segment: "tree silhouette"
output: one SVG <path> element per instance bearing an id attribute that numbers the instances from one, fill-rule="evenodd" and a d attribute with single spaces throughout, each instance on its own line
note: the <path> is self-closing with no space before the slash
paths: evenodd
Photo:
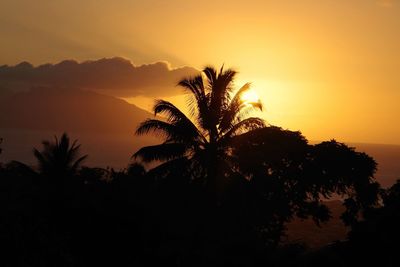
<path id="1" fill-rule="evenodd" d="M 155 115 L 160 114 L 165 116 L 165 120 L 157 119 L 149 119 L 140 124 L 136 131 L 139 136 L 152 132 L 164 138 L 164 142 L 158 145 L 144 147 L 135 153 L 133 157 L 139 157 L 143 162 L 160 161 L 165 162 L 153 170 L 157 173 L 171 173 L 178 165 L 177 171 L 181 176 L 185 170 L 191 179 L 206 178 L 200 182 L 214 188 L 217 184 L 217 177 L 222 177 L 219 172 L 223 169 L 230 170 L 229 164 L 231 159 L 229 153 L 231 140 L 235 136 L 259 128 L 265 127 L 264 121 L 256 117 L 246 117 L 252 109 L 262 109 L 262 102 L 244 102 L 240 97 L 250 89 L 250 84 L 246 83 L 233 95 L 233 83 L 236 73 L 233 69 L 224 70 L 223 67 L 218 71 L 212 67 L 206 67 L 200 74 L 192 78 L 186 78 L 177 83 L 189 93 L 191 97 L 188 103 L 192 120 L 170 102 L 162 100 L 157 100 L 154 109 Z"/>
<path id="2" fill-rule="evenodd" d="M 353 254 L 353 262 L 363 262 L 365 266 L 372 262 L 374 265 L 387 266 L 398 266 L 398 257 L 400 233 L 400 180 L 397 180 L 397 182 L 389 188 L 381 191 L 382 201 L 381 205 L 369 210 L 364 215 L 364 220 L 357 222 L 353 227 L 349 235 L 349 240 L 348 244 L 351 248 L 348 248 L 349 254 Z"/>
<path id="3" fill-rule="evenodd" d="M 66 133 L 64 133 L 59 140 L 56 136 L 54 142 L 44 141 L 42 142 L 43 148 L 41 151 L 35 148 L 33 149 L 34 155 L 38 162 L 38 168 L 39 172 L 43 175 L 61 175 L 66 176 L 70 175 L 75 174 L 77 170 L 80 166 L 83 161 L 87 158 L 87 155 L 81 156 L 79 155 L 80 149 L 80 145 L 77 144 L 77 140 L 75 140 L 71 143 L 70 139 Z"/>
<path id="4" fill-rule="evenodd" d="M 361 219 L 363 214 L 378 203 L 380 186 L 374 178 L 377 165 L 373 158 L 362 152 L 358 152 L 344 144 L 332 140 L 312 145 L 299 133 L 272 126 L 250 132 L 236 137 L 233 141 L 232 157 L 236 157 L 237 169 L 240 174 L 245 176 L 244 182 L 245 186 L 239 184 L 240 188 L 245 188 L 245 201 L 242 218 L 247 221 L 259 227 L 271 242 L 278 242 L 283 233 L 284 224 L 296 217 L 305 218 L 310 217 L 318 224 L 330 219 L 330 210 L 323 202 L 334 197 L 343 199 L 345 210 L 341 216 L 343 222 L 351 227 Z M 236 204 L 232 206 L 238 213 L 238 205 Z M 238 198 L 234 194 L 232 198 Z"/>

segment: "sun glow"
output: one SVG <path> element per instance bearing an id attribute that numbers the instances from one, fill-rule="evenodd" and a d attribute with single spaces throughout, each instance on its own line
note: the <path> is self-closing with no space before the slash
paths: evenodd
<path id="1" fill-rule="evenodd" d="M 241 100 L 245 103 L 256 103 L 260 101 L 260 98 L 257 93 L 253 90 L 249 90 L 245 92 L 241 95 Z"/>

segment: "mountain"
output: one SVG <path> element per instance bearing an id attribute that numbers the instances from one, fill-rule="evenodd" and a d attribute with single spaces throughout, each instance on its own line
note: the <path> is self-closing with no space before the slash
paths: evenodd
<path id="1" fill-rule="evenodd" d="M 4 139 L 3 146 L 4 151 L 1 160 L 6 161 L 14 159 L 31 163 L 33 159 L 31 151 L 33 147 L 40 148 L 40 142 L 44 139 L 51 139 L 56 134 L 60 134 L 65 131 L 74 139 L 79 139 L 83 152 L 89 154 L 88 164 L 95 165 L 122 167 L 128 163 L 131 155 L 142 145 L 156 142 L 150 137 L 138 137 L 134 136 L 135 129 L 139 123 L 145 119 L 154 115 L 122 100 L 114 97 L 78 89 L 42 88 L 34 88 L 29 91 L 2 95 L 0 97 L 0 136 Z"/>
<path id="2" fill-rule="evenodd" d="M 17 93 L 0 98 L 0 124 L 2 128 L 26 129 L 35 130 L 52 130 L 61 131 L 65 130 L 82 132 L 103 133 L 117 133 L 128 132 L 132 133 L 139 122 L 146 117 L 153 116 L 149 113 L 139 108 L 120 99 L 88 91 L 73 89 L 35 88 L 30 91 Z"/>

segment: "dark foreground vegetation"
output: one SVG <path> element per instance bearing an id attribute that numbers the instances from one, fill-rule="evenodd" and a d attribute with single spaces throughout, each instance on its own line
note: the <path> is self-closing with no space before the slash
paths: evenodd
<path id="1" fill-rule="evenodd" d="M 123 170 L 83 167 L 85 157 L 79 154 L 79 145 L 64 135 L 51 141 L 45 141 L 42 148 L 33 150 L 38 164 L 32 167 L 16 161 L 0 165 L 0 238 L 2 245 L 2 266 L 265 266 L 358 266 L 363 265 L 396 266 L 399 236 L 400 182 L 384 191 L 374 179 L 376 162 L 370 157 L 333 140 L 311 146 L 300 133 L 266 125 L 260 118 L 244 118 L 248 108 L 262 108 L 261 103 L 241 103 L 240 94 L 249 89 L 247 84 L 231 98 L 230 85 L 236 72 L 230 70 L 217 72 L 211 68 L 205 68 L 206 85 L 199 76 L 179 83 L 194 95 L 193 110 L 194 123 L 169 102 L 157 101 L 154 112 L 164 114 L 164 120 L 147 120 L 138 127 L 138 134 L 156 133 L 165 139 L 162 144 L 143 148 L 135 153 L 132 164 Z M 296 218 L 312 218 L 316 224 L 329 220 L 331 211 L 323 202 L 333 197 L 343 199 L 344 211 L 341 217 L 350 230 L 347 239 L 316 250 L 308 250 L 301 244 L 282 244 L 286 223 Z M 148 171 L 139 162 L 161 161 L 159 166 Z"/>
<path id="2" fill-rule="evenodd" d="M 399 237 L 400 182 L 378 196 L 377 185 L 369 180 L 373 167 L 364 164 L 374 162 L 364 154 L 359 154 L 339 143 L 329 142 L 313 146 L 306 144 L 299 134 L 275 128 L 266 128 L 252 133 L 256 137 L 262 138 L 268 148 L 250 162 L 249 166 L 267 163 L 263 168 L 268 168 L 267 175 L 255 174 L 250 180 L 239 177 L 229 177 L 222 197 L 216 202 L 207 189 L 185 176 L 183 166 L 173 169 L 167 177 L 160 177 L 152 171 L 148 172 L 139 164 L 134 163 L 124 170 L 78 167 L 73 148 L 66 137 L 61 138 L 58 146 L 38 153 L 38 172 L 20 163 L 14 162 L 1 165 L 0 172 L 1 221 L 0 234 L 3 247 L 2 266 L 89 266 L 108 264 L 112 266 L 148 266 L 165 264 L 177 266 L 358 266 L 361 262 L 374 263 L 380 266 L 396 266 L 396 255 Z M 300 244 L 282 245 L 278 242 L 284 233 L 284 223 L 298 216 L 303 217 L 312 216 L 317 222 L 329 219 L 329 212 L 317 198 L 320 193 L 328 196 L 334 192 L 344 194 L 346 210 L 342 217 L 351 225 L 349 240 L 335 243 L 316 251 L 308 251 Z M 363 211 L 363 219 L 356 220 L 359 209 Z M 375 200 L 380 196 L 383 201 L 379 205 Z M 248 146 L 242 149 L 253 149 Z M 304 149 L 301 153 L 298 146 Z"/>

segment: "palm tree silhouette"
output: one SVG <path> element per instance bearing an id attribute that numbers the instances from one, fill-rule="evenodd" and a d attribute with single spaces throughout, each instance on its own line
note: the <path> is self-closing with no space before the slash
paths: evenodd
<path id="1" fill-rule="evenodd" d="M 257 117 L 247 117 L 250 111 L 256 109 L 262 110 L 262 105 L 260 101 L 249 103 L 242 101 L 241 96 L 250 89 L 250 83 L 246 83 L 233 95 L 233 81 L 237 72 L 231 69 L 224 70 L 223 65 L 219 72 L 212 67 L 207 67 L 197 76 L 181 80 L 178 84 L 191 94 L 188 103 L 192 120 L 188 118 L 185 114 L 170 102 L 158 99 L 153 107 L 155 115 L 160 114 L 165 116 L 165 120 L 149 119 L 141 123 L 136 131 L 136 135 L 143 135 L 151 132 L 164 138 L 164 142 L 157 145 L 143 147 L 134 154 L 134 158 L 140 158 L 143 162 L 160 161 L 165 162 L 155 168 L 154 171 L 168 172 L 174 166 L 185 166 L 185 168 L 179 168 L 179 172 L 188 171 L 191 179 L 203 178 L 204 183 L 211 185 L 216 185 L 216 177 L 220 175 L 223 169 L 230 169 L 231 156 L 229 152 L 232 138 L 237 135 L 256 129 L 265 127 L 265 122 Z"/>
<path id="2" fill-rule="evenodd" d="M 72 144 L 67 134 L 63 132 L 63 134 L 59 140 L 55 135 L 55 142 L 44 141 L 42 142 L 43 148 L 41 152 L 35 148 L 33 149 L 34 155 L 38 162 L 38 171 L 43 175 L 59 175 L 66 176 L 75 174 L 77 170 L 80 166 L 83 161 L 87 158 L 87 155 L 79 156 L 80 150 L 80 145 L 77 144 L 77 140 L 73 140 Z"/>

